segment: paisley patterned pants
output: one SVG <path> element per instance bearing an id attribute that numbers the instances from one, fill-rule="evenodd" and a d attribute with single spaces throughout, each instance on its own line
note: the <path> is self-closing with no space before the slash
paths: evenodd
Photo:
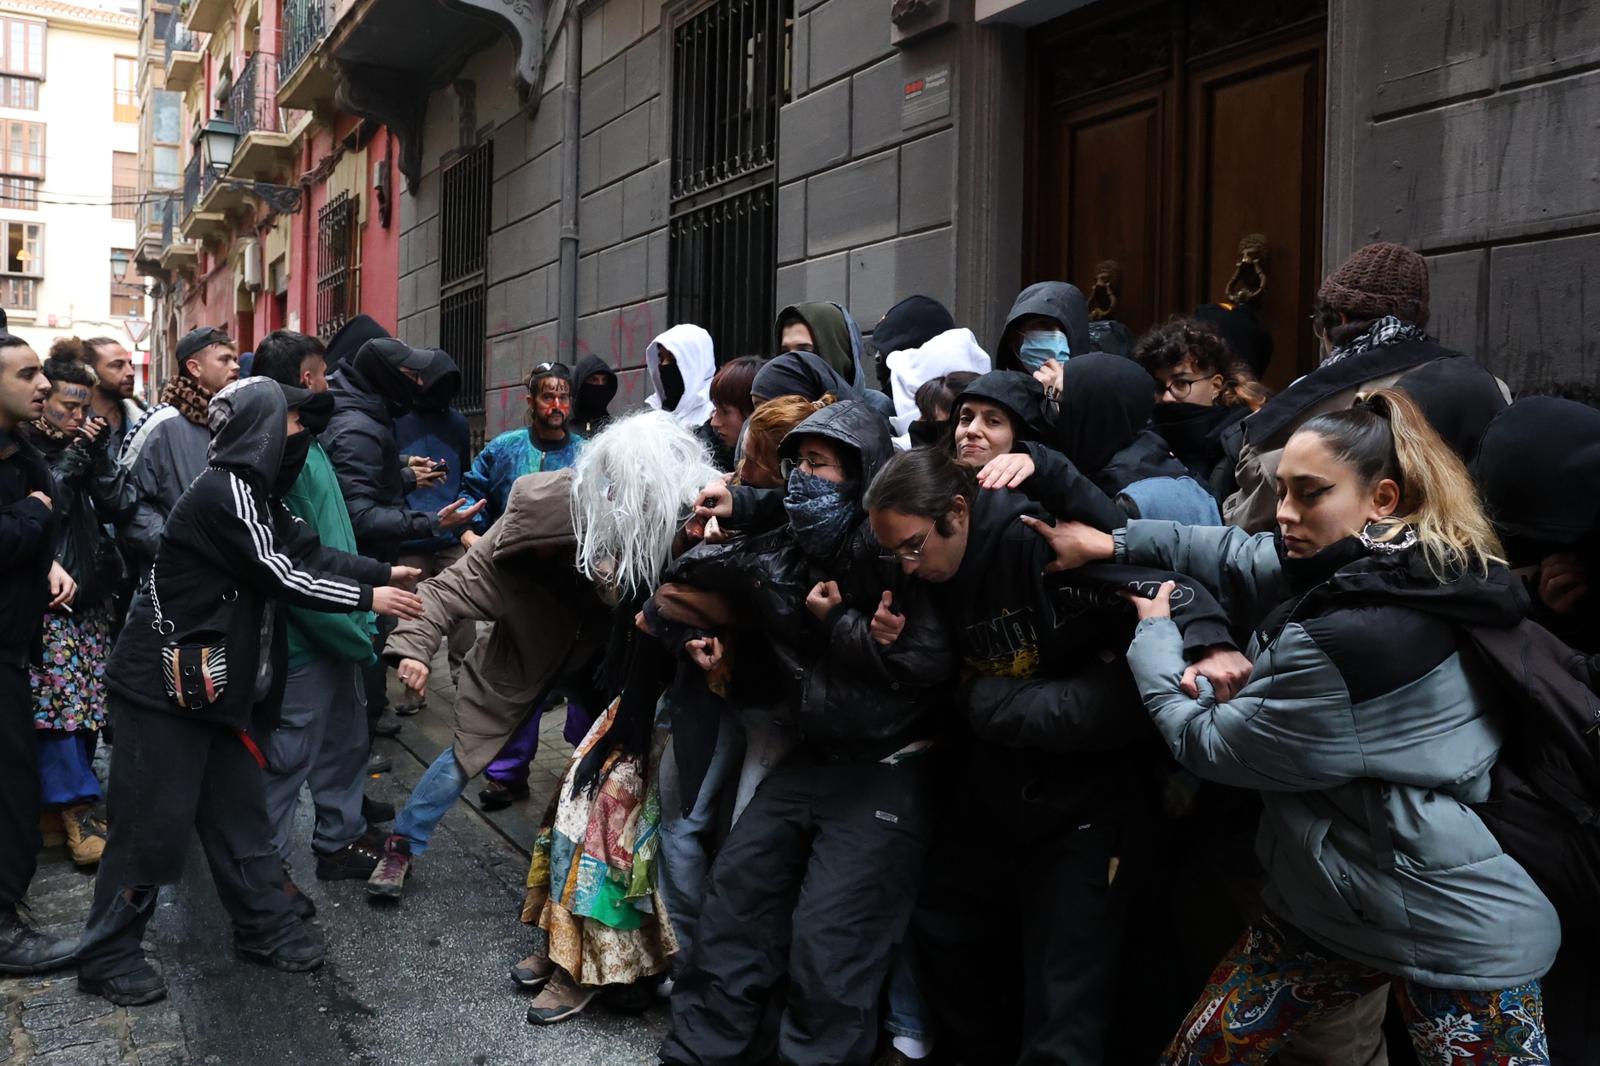
<path id="1" fill-rule="evenodd" d="M 1446 990 L 1422 986 L 1336 956 L 1267 914 L 1252 925 L 1214 970 L 1204 990 L 1163 1057 L 1162 1066 L 1222 1066 L 1226 1064 L 1263 1064 L 1286 1045 L 1298 1024 L 1350 1005 L 1370 990 L 1394 983 L 1411 1040 L 1423 1066 L 1550 1066 L 1539 981 L 1497 991 Z"/>

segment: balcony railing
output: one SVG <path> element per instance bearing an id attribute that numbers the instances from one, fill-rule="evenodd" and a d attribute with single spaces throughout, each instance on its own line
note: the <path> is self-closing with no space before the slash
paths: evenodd
<path id="1" fill-rule="evenodd" d="M 183 216 L 194 213 L 199 202 L 215 183 L 215 175 L 212 169 L 201 165 L 201 159 L 197 149 L 185 167 L 183 190 Z"/>
<path id="2" fill-rule="evenodd" d="M 112 218 L 120 220 L 135 220 L 137 216 L 137 190 L 135 186 L 113 185 L 112 192 Z"/>
<path id="3" fill-rule="evenodd" d="M 176 205 L 173 200 L 162 201 L 163 205 L 161 221 L 161 247 L 163 251 L 172 246 L 175 240 L 176 211 L 171 208 Z"/>
<path id="4" fill-rule="evenodd" d="M 164 38 L 166 51 L 169 57 L 174 51 L 199 52 L 200 48 L 197 35 L 186 26 L 180 18 L 171 16 L 167 22 Z"/>
<path id="5" fill-rule="evenodd" d="M 280 33 L 280 55 L 278 61 L 278 76 L 280 81 L 288 81 L 304 60 L 326 36 L 329 20 L 327 7 L 331 0 L 287 0 L 283 6 Z"/>
<path id="6" fill-rule="evenodd" d="M 281 120 L 276 101 L 278 67 L 272 55 L 258 51 L 247 59 L 236 82 L 229 92 L 227 116 L 237 131 L 241 139 L 253 131 L 282 132 Z"/>

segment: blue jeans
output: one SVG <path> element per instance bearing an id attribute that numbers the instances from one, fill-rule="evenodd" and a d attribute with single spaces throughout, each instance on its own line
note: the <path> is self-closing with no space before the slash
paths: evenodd
<path id="1" fill-rule="evenodd" d="M 715 749 L 693 806 L 686 817 L 682 810 L 682 797 L 675 754 L 671 741 L 663 752 L 658 773 L 661 818 L 659 842 L 660 871 L 659 884 L 675 935 L 680 943 L 679 959 L 688 957 L 706 890 L 711 848 L 718 829 L 717 818 L 725 788 L 737 780 L 744 754 L 744 731 L 731 714 L 723 714 L 719 726 Z"/>
<path id="2" fill-rule="evenodd" d="M 425 852 L 430 838 L 445 814 L 464 793 L 468 779 L 454 756 L 453 747 L 446 747 L 428 768 L 413 790 L 395 823 L 394 833 L 410 840 L 412 856 L 420 856 Z"/>
<path id="3" fill-rule="evenodd" d="M 888 1009 L 883 1027 L 893 1035 L 926 1041 L 931 1035 L 931 1027 L 927 1015 L 927 1009 L 916 980 L 914 953 L 908 940 L 901 943 L 895 951 L 887 986 Z"/>

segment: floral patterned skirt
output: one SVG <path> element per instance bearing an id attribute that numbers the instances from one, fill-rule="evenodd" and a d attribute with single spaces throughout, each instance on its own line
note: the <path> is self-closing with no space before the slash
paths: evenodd
<path id="1" fill-rule="evenodd" d="M 627 984 L 665 971 L 677 945 L 656 885 L 655 864 L 659 840 L 659 801 L 653 788 L 649 788 L 648 759 L 615 754 L 607 761 L 594 794 L 572 794 L 572 779 L 582 758 L 610 728 L 618 706 L 614 701 L 577 747 L 534 845 L 521 920 L 538 925 L 549 934 L 548 956 L 581 985 Z"/>
<path id="2" fill-rule="evenodd" d="M 40 664 L 30 668 L 30 680 L 34 703 L 35 728 L 45 730 L 98 730 L 104 723 L 106 712 L 105 670 L 113 640 L 114 608 L 109 604 L 72 613 L 47 612 L 42 636 L 43 652 Z"/>

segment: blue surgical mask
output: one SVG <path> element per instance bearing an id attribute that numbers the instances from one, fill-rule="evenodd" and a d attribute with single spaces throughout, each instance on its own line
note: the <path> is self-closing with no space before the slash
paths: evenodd
<path id="1" fill-rule="evenodd" d="M 784 504 L 794 537 L 807 555 L 823 559 L 833 556 L 841 546 L 845 537 L 860 520 L 859 508 L 855 499 L 841 491 L 843 486 L 796 468 L 789 476 Z"/>
<path id="2" fill-rule="evenodd" d="M 1064 332 L 1057 330 L 1026 331 L 1017 350 L 1018 358 L 1029 371 L 1035 371 L 1043 367 L 1046 362 L 1052 359 L 1064 364 L 1071 356 L 1070 342 Z"/>

